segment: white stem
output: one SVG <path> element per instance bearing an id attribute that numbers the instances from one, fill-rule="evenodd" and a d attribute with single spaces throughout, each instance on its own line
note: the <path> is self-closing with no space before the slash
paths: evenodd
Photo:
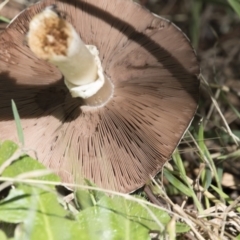
<path id="1" fill-rule="evenodd" d="M 90 97 L 97 93 L 100 88 L 104 85 L 104 75 L 100 60 L 98 56 L 98 51 L 96 47 L 91 45 L 87 46 L 85 45 L 71 24 L 64 19 L 55 11 L 53 7 L 47 7 L 45 10 L 35 16 L 30 23 L 28 35 L 28 41 L 30 49 L 34 52 L 37 57 L 49 61 L 59 68 L 65 78 L 65 83 L 73 97 L 81 97 L 85 99 Z"/>
<path id="2" fill-rule="evenodd" d="M 67 81 L 75 85 L 82 85 L 87 84 L 93 82 L 97 79 L 97 66 L 93 56 L 87 48 L 80 38 L 76 33 L 74 29 L 74 36 L 71 43 L 68 48 L 67 55 L 68 56 L 63 59 L 56 57 L 55 58 L 48 60 L 52 63 L 58 67 L 61 71 Z"/>

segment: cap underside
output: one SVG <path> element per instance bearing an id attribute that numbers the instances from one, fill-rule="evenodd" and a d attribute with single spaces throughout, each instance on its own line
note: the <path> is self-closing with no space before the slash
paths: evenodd
<path id="1" fill-rule="evenodd" d="M 144 185 L 150 177 L 155 175 L 169 158 L 189 125 L 196 111 L 199 92 L 199 81 L 197 77 L 199 69 L 195 54 L 184 34 L 172 24 L 166 20 L 155 16 L 138 5 L 128 0 L 103 1 L 87 0 L 77 1 L 71 0 L 66 4 L 51 0 L 47 0 L 32 6 L 20 15 L 0 36 L 0 139 L 8 139 L 17 140 L 16 131 L 11 108 L 11 99 L 15 100 L 21 119 L 25 137 L 26 146 L 37 151 L 39 160 L 48 167 L 59 172 L 63 181 L 72 181 L 77 179 L 86 178 L 94 182 L 100 187 L 125 192 L 130 192 Z M 112 98 L 104 107 L 98 108 L 86 107 L 81 99 L 73 99 L 64 84 L 61 73 L 53 66 L 35 57 L 28 48 L 25 39 L 30 19 L 46 7 L 53 3 L 57 5 L 59 10 L 66 13 L 66 17 L 74 26 L 85 43 L 95 45 L 99 50 L 103 68 L 107 77 L 114 83 L 114 94 Z"/>

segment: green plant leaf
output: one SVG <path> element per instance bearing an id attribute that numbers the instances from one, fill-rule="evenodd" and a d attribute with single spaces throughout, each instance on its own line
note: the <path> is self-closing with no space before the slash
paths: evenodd
<path id="1" fill-rule="evenodd" d="M 2 175 L 2 176 L 7 177 L 13 177 L 13 178 L 19 175 L 20 174 L 37 170 L 46 170 L 45 165 L 44 167 L 41 163 L 34 159 L 26 155 L 24 155 L 16 161 L 13 162 L 9 167 L 5 169 Z M 60 178 L 55 174 L 51 173 L 53 174 L 44 175 L 40 177 L 36 177 L 35 179 L 43 180 L 48 181 L 56 181 L 60 182 Z"/>
<path id="2" fill-rule="evenodd" d="M 105 196 L 105 195 L 103 192 L 95 190 L 89 189 L 89 190 L 78 188 L 77 187 L 74 193 L 75 195 L 75 202 L 78 207 L 78 208 L 83 209 L 94 206 L 101 198 Z M 96 185 L 89 180 L 88 179 L 84 179 L 85 185 L 88 186 L 93 187 L 97 187 L 97 185 Z"/>
<path id="3" fill-rule="evenodd" d="M 15 239 L 47 240 L 64 240 L 69 239 L 74 240 L 78 240 L 80 235 L 80 229 L 77 221 L 71 220 L 67 218 L 69 213 L 58 203 L 57 196 L 55 192 L 51 192 L 38 188 L 24 185 L 20 185 L 15 189 L 11 190 L 11 191 L 7 198 L 0 202 L 0 219 L 6 222 L 17 223 L 22 222 L 18 229 Z"/>
<path id="4" fill-rule="evenodd" d="M 161 230 L 159 226 L 149 213 L 148 210 L 138 203 L 133 201 L 127 200 L 121 197 L 116 197 L 110 198 L 105 196 L 98 202 L 96 206 L 86 209 L 78 214 L 79 225 L 81 228 L 81 233 L 82 239 L 95 240 L 102 239 L 106 240 L 115 239 L 135 239 L 142 240 L 150 239 L 149 231 L 154 230 L 161 232 Z M 165 212 L 151 207 L 147 207 L 161 223 L 166 226 L 170 219 L 169 215 Z M 190 230 L 185 224 L 185 230 Z M 181 224 L 181 231 L 183 230 L 184 226 Z M 177 231 L 179 231 L 179 226 L 177 226 Z"/>
<path id="5" fill-rule="evenodd" d="M 25 185 L 20 184 L 17 188 L 11 189 L 10 193 L 4 200 L 0 201 L 0 219 L 5 222 L 16 223 L 23 222 L 26 220 L 27 216 L 33 213 L 34 217 L 45 218 L 47 216 L 51 216 L 66 217 L 67 213 L 60 205 L 57 200 L 55 192 L 51 192 L 44 190 Z M 46 219 L 43 220 L 47 221 Z"/>
<path id="6" fill-rule="evenodd" d="M 17 144 L 16 144 L 11 141 L 4 141 L 0 146 L 0 166 L 8 159 L 9 159 L 18 148 Z"/>
<path id="7" fill-rule="evenodd" d="M 14 223 L 22 223 L 17 232 L 15 239 L 21 239 L 42 240 L 49 239 L 51 240 L 79 239 L 79 231 L 78 222 L 70 220 L 66 216 L 70 213 L 62 208 L 58 202 L 55 191 L 49 191 L 33 187 L 20 184 L 17 184 L 15 189 L 12 189 L 7 197 L 0 202 L 0 219 L 5 222 Z M 43 170 L 46 168 L 37 161 L 26 155 L 21 157 L 5 169 L 2 176 L 9 177 L 15 177 L 20 174 L 36 170 Z M 5 141 L 0 147 L 0 154 L 2 163 L 8 159 L 15 152 L 17 145 L 9 141 Z M 54 174 L 50 174 L 46 176 L 39 177 L 37 179 L 58 181 L 60 179 Z"/>
<path id="8" fill-rule="evenodd" d="M 80 209 L 86 209 L 86 208 L 94 206 L 94 204 L 92 200 L 92 197 L 88 190 L 82 189 L 77 189 L 75 192 L 75 197 L 77 202 L 77 206 L 78 205 Z"/>
<path id="9" fill-rule="evenodd" d="M 61 207 L 57 200 L 56 193 L 52 192 L 48 192 L 44 190 L 23 186 L 31 195 L 29 207 L 32 210 L 27 212 L 28 214 L 22 226 L 22 234 L 21 239 L 25 239 L 38 240 L 45 239 L 52 240 L 79 239 L 79 235 L 77 233 L 78 230 L 76 221 L 73 221 L 67 218 L 68 212 Z"/>
<path id="10" fill-rule="evenodd" d="M 1 229 L 0 231 L 0 240 L 7 240 L 7 238 L 5 234 Z"/>
<path id="11" fill-rule="evenodd" d="M 27 212 L 31 195 L 20 189 L 11 189 L 10 193 L 9 194 L 4 200 L 0 201 L 0 220 L 5 222 L 12 223 L 18 223 L 23 221 L 27 215 Z"/>
<path id="12" fill-rule="evenodd" d="M 15 177 L 19 175 L 20 174 L 36 170 L 42 170 L 47 169 L 41 163 L 34 159 L 26 155 L 24 155 L 19 158 L 19 159 L 15 161 L 9 166 L 4 170 L 2 176 L 5 177 Z M 4 141 L 0 147 L 0 166 L 8 159 L 12 156 L 18 147 L 16 144 L 10 141 Z M 60 181 L 60 178 L 55 174 L 48 174 L 50 175 L 45 175 L 36 179 L 38 179 L 52 181 Z"/>
<path id="13" fill-rule="evenodd" d="M 94 190 L 89 190 L 89 191 L 93 196 L 96 202 L 100 200 L 101 198 L 105 196 L 105 193 L 100 191 Z M 85 183 L 87 186 L 96 187 L 97 187 L 97 185 L 90 181 L 91 180 L 85 179 Z"/>

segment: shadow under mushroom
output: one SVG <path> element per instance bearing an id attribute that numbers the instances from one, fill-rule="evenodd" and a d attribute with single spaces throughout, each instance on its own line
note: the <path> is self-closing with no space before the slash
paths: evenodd
<path id="1" fill-rule="evenodd" d="M 84 104 L 83 100 L 79 98 L 72 98 L 69 92 L 64 83 L 63 78 L 51 84 L 37 86 L 28 84 L 17 84 L 15 79 L 9 76 L 9 72 L 2 72 L 0 75 L 0 84 L 1 100 L 0 104 L 1 114 L 1 120 L 13 120 L 13 115 L 11 105 L 11 100 L 14 100 L 16 104 L 19 108 L 18 110 L 22 119 L 31 118 L 35 119 L 39 117 L 44 116 L 52 115 L 57 118 L 63 122 L 71 121 L 78 117 L 81 113 L 81 108 Z M 62 114 L 60 115 L 54 110 L 58 108 L 62 108 Z M 74 110 L 75 114 L 71 114 Z"/>

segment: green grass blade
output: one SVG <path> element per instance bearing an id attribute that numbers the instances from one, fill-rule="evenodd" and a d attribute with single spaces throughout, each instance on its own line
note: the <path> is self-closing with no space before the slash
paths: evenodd
<path id="1" fill-rule="evenodd" d="M 190 197 L 192 197 L 192 192 L 190 188 L 189 190 L 189 187 L 184 184 L 172 174 L 169 170 L 165 168 L 164 171 L 164 175 L 171 184 L 176 188 L 187 196 Z"/>
<path id="2" fill-rule="evenodd" d="M 237 150 L 229 154 L 220 156 L 219 155 L 218 160 L 226 160 L 230 158 L 236 159 L 240 159 L 240 150 Z"/>
<path id="3" fill-rule="evenodd" d="M 240 18 L 240 0 L 228 0 L 229 3 L 234 10 L 238 15 Z"/>
<path id="4" fill-rule="evenodd" d="M 15 103 L 14 100 L 11 100 L 12 108 L 13 113 L 16 125 L 18 136 L 19 140 L 22 145 L 23 147 L 24 145 L 24 137 L 23 130 L 22 128 L 20 119 L 18 111 Z"/>
<path id="5" fill-rule="evenodd" d="M 2 16 L 0 16 L 0 21 L 2 21 L 6 23 L 10 23 L 10 20 L 9 19 Z"/>
<path id="6" fill-rule="evenodd" d="M 214 191 L 220 195 L 220 197 L 230 204 L 233 202 L 227 194 L 226 194 L 220 189 L 213 185 L 211 185 L 211 187 Z"/>
<path id="7" fill-rule="evenodd" d="M 196 48 L 198 47 L 199 37 L 200 31 L 199 33 L 200 25 L 200 15 L 202 8 L 203 4 L 202 0 L 192 0 L 191 15 L 190 32 L 190 37 L 192 41 L 193 46 Z"/>
<path id="8" fill-rule="evenodd" d="M 178 169 L 182 176 L 186 176 L 186 173 L 183 162 L 179 153 L 179 152 L 177 148 L 172 156 L 173 160 L 177 167 L 177 169 Z"/>

